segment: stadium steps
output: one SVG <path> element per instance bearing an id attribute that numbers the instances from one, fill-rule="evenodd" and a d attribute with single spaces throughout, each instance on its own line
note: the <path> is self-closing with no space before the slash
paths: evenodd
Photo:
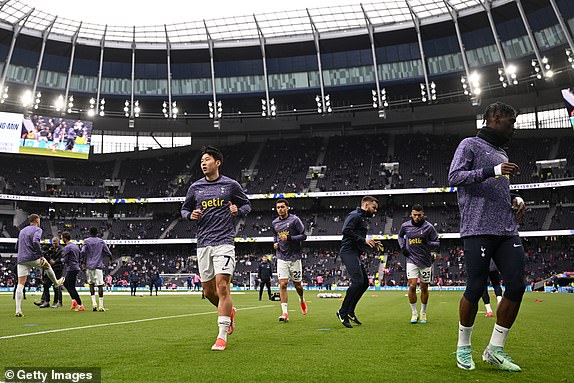
<path id="1" fill-rule="evenodd" d="M 559 138 L 555 138 L 554 142 L 549 154 L 549 157 L 548 157 L 550 160 L 557 159 L 558 154 L 560 146 L 560 140 Z"/>
<path id="2" fill-rule="evenodd" d="M 315 191 L 320 191 L 317 187 L 319 179 L 315 178 L 310 181 L 308 190 L 306 191 L 317 192 Z"/>
<path id="3" fill-rule="evenodd" d="M 384 228 L 384 233 L 390 233 L 392 232 L 393 222 L 393 218 L 391 217 L 386 217 L 386 220 Z"/>
<path id="4" fill-rule="evenodd" d="M 174 185 L 170 192 L 170 196 L 176 196 L 181 187 L 189 186 L 191 178 L 189 174 L 185 173 L 186 174 L 179 174 L 171 181 L 169 185 Z M 189 171 L 194 168 L 199 166 L 198 164 L 200 160 L 201 156 L 201 151 L 197 151 L 197 152 L 194 156 L 191 161 L 186 167 L 186 171 Z M 183 183 L 178 182 L 182 178 Z"/>
<path id="5" fill-rule="evenodd" d="M 110 229 L 106 229 L 103 233 L 102 235 L 102 239 L 107 240 L 109 237 L 110 233 Z M 110 218 L 108 218 L 107 223 L 108 221 L 108 225 L 107 227 L 111 228 L 113 223 L 113 220 Z"/>
<path id="6" fill-rule="evenodd" d="M 388 143 L 387 154 L 387 158 L 392 158 L 394 157 L 395 147 L 395 140 L 396 138 L 394 134 L 390 134 L 392 135 L 388 135 Z"/>
<path id="7" fill-rule="evenodd" d="M 322 166 L 327 152 L 327 148 L 329 143 L 329 137 L 324 137 L 323 140 L 322 146 L 318 156 L 315 165 L 317 166 Z"/>
<path id="8" fill-rule="evenodd" d="M 57 236 L 59 232 L 57 225 L 54 222 L 50 221 L 50 229 L 51 227 L 52 236 Z"/>
<path id="9" fill-rule="evenodd" d="M 249 166 L 249 170 L 252 171 L 256 168 L 257 164 L 262 153 L 266 145 L 266 141 L 262 141 L 264 142 L 261 142 Z"/>
<path id="10" fill-rule="evenodd" d="M 118 179 L 121 167 L 121 159 L 119 158 L 115 160 L 114 167 L 112 175 L 112 180 L 116 180 Z"/>
<path id="11" fill-rule="evenodd" d="M 55 172 L 54 163 L 52 158 L 47 158 L 47 165 L 48 169 L 49 177 L 54 178 L 55 178 Z"/>
<path id="12" fill-rule="evenodd" d="M 551 225 L 553 221 L 553 219 L 557 209 L 557 207 L 554 203 L 553 205 L 551 205 L 546 215 L 542 228 L 542 230 L 549 230 Z"/>
<path id="13" fill-rule="evenodd" d="M 162 233 L 159 237 L 159 239 L 165 239 L 166 237 L 172 229 L 176 226 L 179 221 L 179 218 L 175 218 Z"/>

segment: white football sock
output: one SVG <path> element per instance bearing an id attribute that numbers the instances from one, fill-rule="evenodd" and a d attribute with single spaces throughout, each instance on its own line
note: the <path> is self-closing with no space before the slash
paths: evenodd
<path id="1" fill-rule="evenodd" d="M 497 324 L 495 324 L 489 344 L 493 346 L 504 347 L 506 339 L 507 336 L 510 329 L 500 326 Z"/>
<path id="2" fill-rule="evenodd" d="M 104 307 L 104 297 L 99 297 L 99 307 L 102 308 Z"/>
<path id="3" fill-rule="evenodd" d="M 16 308 L 16 313 L 21 313 L 21 306 L 23 297 L 24 285 L 18 284 L 16 290 L 15 298 Z"/>
<path id="4" fill-rule="evenodd" d="M 288 304 L 286 303 L 281 303 L 282 313 L 284 314 L 288 314 Z"/>
<path id="5" fill-rule="evenodd" d="M 427 304 L 422 304 L 421 302 L 421 308 L 420 313 L 423 314 L 421 313 L 426 313 Z"/>
<path id="6" fill-rule="evenodd" d="M 497 302 L 499 305 L 502 299 L 502 296 L 498 296 L 495 298 L 497 298 Z"/>
<path id="7" fill-rule="evenodd" d="M 95 295 L 91 295 L 92 307 L 96 307 L 97 309 L 97 304 L 96 297 Z"/>
<path id="8" fill-rule="evenodd" d="M 412 313 L 414 315 L 418 314 L 417 313 L 417 307 L 416 303 L 412 303 L 410 304 Z"/>
<path id="9" fill-rule="evenodd" d="M 227 332 L 229 327 L 231 323 L 231 318 L 228 316 L 218 316 L 218 325 L 219 329 L 218 338 L 222 338 L 223 340 L 227 341 Z"/>
<path id="10" fill-rule="evenodd" d="M 471 336 L 473 328 L 473 326 L 469 327 L 464 326 L 459 323 L 458 343 L 458 347 L 465 346 L 470 346 L 471 344 Z"/>
<path id="11" fill-rule="evenodd" d="M 490 304 L 485 304 L 485 307 L 487 311 L 487 313 L 492 313 L 492 309 Z"/>

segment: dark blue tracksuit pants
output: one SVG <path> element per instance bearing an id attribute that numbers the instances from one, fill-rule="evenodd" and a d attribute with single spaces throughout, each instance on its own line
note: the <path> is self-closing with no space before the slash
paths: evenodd
<path id="1" fill-rule="evenodd" d="M 369 286 L 368 276 L 366 271 L 360 260 L 360 254 L 352 251 L 341 250 L 340 255 L 343 262 L 351 279 L 351 283 L 347 291 L 341 307 L 339 311 L 341 315 L 354 314 L 356 305 Z"/>

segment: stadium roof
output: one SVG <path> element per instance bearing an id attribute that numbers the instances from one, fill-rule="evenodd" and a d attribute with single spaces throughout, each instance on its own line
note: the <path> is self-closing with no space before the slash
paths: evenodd
<path id="1" fill-rule="evenodd" d="M 29 34 L 40 36 L 55 21 L 48 38 L 55 40 L 70 41 L 77 32 L 79 43 L 90 45 L 98 45 L 102 39 L 122 45 L 130 44 L 135 40 L 136 44 L 165 45 L 167 35 L 171 43 L 176 45 L 203 43 L 209 40 L 238 43 L 247 40 L 257 40 L 260 32 L 267 39 L 303 37 L 309 39 L 312 34 L 312 23 L 322 36 L 340 36 L 366 33 L 366 16 L 377 31 L 400 29 L 414 25 L 409 6 L 423 25 L 451 19 L 445 0 L 407 0 L 388 0 L 370 3 L 343 5 L 287 11 L 204 20 L 191 20 L 187 22 L 163 25 L 137 26 L 121 26 L 98 24 L 64 18 L 33 7 L 24 1 L 16 0 L 5 0 L 0 3 L 0 22 L 6 27 L 24 24 L 23 31 Z M 462 16 L 482 11 L 483 7 L 480 1 L 490 1 L 493 7 L 508 3 L 512 0 L 447 0 Z"/>

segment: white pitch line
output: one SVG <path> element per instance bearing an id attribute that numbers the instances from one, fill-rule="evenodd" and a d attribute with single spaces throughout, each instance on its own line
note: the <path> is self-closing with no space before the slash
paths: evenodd
<path id="1" fill-rule="evenodd" d="M 12 335 L 5 336 L 1 336 L 0 340 L 37 335 L 41 335 L 45 334 L 54 333 L 77 330 L 93 328 L 128 324 L 137 323 L 167 319 L 179 318 L 214 314 L 218 311 L 211 311 L 209 312 L 195 313 L 175 315 L 142 319 L 127 321 L 107 323 L 74 327 L 36 332 Z M 263 306 L 256 306 L 237 309 L 239 311 L 249 310 L 262 308 L 275 307 L 272 305 L 267 305 Z"/>

